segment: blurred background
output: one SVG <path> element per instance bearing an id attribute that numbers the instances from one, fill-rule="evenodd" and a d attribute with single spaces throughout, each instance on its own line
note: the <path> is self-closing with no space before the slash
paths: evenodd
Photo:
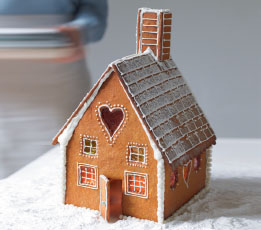
<path id="1" fill-rule="evenodd" d="M 261 32 L 260 28 L 261 20 L 261 0 L 221 0 L 217 1 L 201 0 L 186 0 L 182 1 L 174 0 L 166 0 L 162 1 L 154 0 L 147 1 L 135 0 L 130 1 L 114 0 L 108 2 L 108 14 L 107 27 L 103 38 L 95 43 L 89 43 L 84 46 L 85 58 L 77 61 L 56 62 L 47 64 L 42 62 L 31 62 L 31 68 L 25 68 L 20 60 L 0 60 L 0 80 L 5 76 L 20 75 L 21 80 L 32 72 L 34 76 L 38 74 L 39 81 L 46 76 L 46 69 L 51 77 L 48 84 L 51 86 L 55 77 L 60 76 L 68 76 L 54 87 L 60 88 L 62 83 L 66 84 L 77 79 L 77 84 L 72 88 L 65 90 L 66 94 L 78 94 L 68 107 L 67 100 L 63 96 L 54 101 L 50 98 L 46 100 L 53 101 L 52 106 L 54 110 L 58 105 L 61 118 L 58 122 L 54 119 L 48 123 L 49 135 L 53 137 L 80 101 L 80 99 L 98 79 L 109 64 L 116 59 L 135 53 L 136 43 L 136 23 L 137 11 L 139 7 L 161 8 L 169 8 L 173 13 L 173 18 L 171 52 L 172 57 L 190 86 L 203 110 L 207 116 L 218 138 L 244 138 L 261 139 L 261 76 L 260 72 L 261 60 Z M 4 178 L 34 159 L 41 155 L 44 151 L 27 152 L 23 154 L 17 150 L 10 154 L 0 148 L 0 178 Z M 10 123 L 10 115 L 6 114 L 0 125 L 0 138 L 6 143 L 6 134 L 1 127 L 7 122 L 7 116 Z M 52 147 L 49 141 L 36 142 L 35 149 L 42 145 L 46 151 Z M 34 110 L 41 111 L 41 103 L 37 103 Z M 18 113 L 23 113 L 23 106 L 17 106 Z M 35 135 L 41 137 L 41 126 Z M 78 79 L 81 75 L 85 75 L 87 79 Z M 5 108 L 9 106 L 8 99 L 4 98 L 7 104 Z M 17 145 L 10 144 L 15 150 Z M 2 106 L 0 115 L 4 115 Z M 44 91 L 42 97 L 49 93 Z M 16 132 L 23 132 L 22 128 Z M 14 26 L 17 20 L 13 20 Z M 87 69 L 83 67 L 85 62 Z M 30 119 L 27 125 L 30 126 Z"/>
<path id="2" fill-rule="evenodd" d="M 261 20 L 261 1 L 257 0 L 246 1 L 242 0 L 228 0 L 210 1 L 206 0 L 164 1 L 151 0 L 147 1 L 128 1 L 112 0 L 110 4 L 108 27 L 104 39 L 100 42 L 90 46 L 88 50 L 89 58 L 88 63 L 92 78 L 94 82 L 104 70 L 106 65 L 114 60 L 135 52 L 136 16 L 137 8 L 144 6 L 152 8 L 169 8 L 173 13 L 173 18 L 171 51 L 172 57 L 185 77 L 212 125 L 218 137 L 261 138 L 261 74 L 260 70 L 261 64 L 261 32 L 260 28 Z"/>

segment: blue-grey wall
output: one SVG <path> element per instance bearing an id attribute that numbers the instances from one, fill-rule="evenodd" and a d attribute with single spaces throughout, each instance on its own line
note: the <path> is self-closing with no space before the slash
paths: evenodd
<path id="1" fill-rule="evenodd" d="M 174 16 L 172 34 L 172 48 L 171 55 L 187 80 L 213 127 L 219 137 L 236 137 L 261 138 L 261 76 L 260 72 L 261 62 L 261 0 L 196 0 L 166 0 L 162 1 L 154 0 L 147 1 L 135 0 L 110 0 L 109 23 L 105 37 L 101 42 L 91 45 L 87 48 L 88 64 L 94 83 L 110 62 L 117 59 L 135 52 L 136 15 L 138 7 L 167 8 L 172 10 Z"/>

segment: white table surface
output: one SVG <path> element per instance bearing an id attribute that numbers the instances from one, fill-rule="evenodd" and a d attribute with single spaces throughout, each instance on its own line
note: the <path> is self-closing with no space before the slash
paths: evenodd
<path id="1" fill-rule="evenodd" d="M 245 139 L 219 139 L 213 150 L 213 160 L 212 175 L 210 187 L 210 192 L 202 199 L 188 207 L 186 212 L 163 225 L 148 221 L 129 217 L 112 224 L 108 224 L 100 217 L 98 212 L 83 208 L 78 208 L 71 205 L 62 205 L 61 200 L 61 156 L 57 148 L 53 149 L 24 168 L 4 180 L 0 180 L 0 230 L 13 229 L 18 230 L 35 229 L 39 230 L 46 229 L 60 229 L 64 230 L 85 229 L 93 229 L 97 230 L 102 229 L 129 229 L 133 230 L 148 229 L 152 230 L 157 229 L 173 229 L 177 230 L 206 229 L 220 229 L 224 230 L 229 229 L 261 229 L 261 140 Z"/>

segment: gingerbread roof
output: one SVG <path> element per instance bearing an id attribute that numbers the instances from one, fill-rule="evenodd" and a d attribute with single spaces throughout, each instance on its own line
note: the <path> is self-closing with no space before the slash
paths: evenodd
<path id="1" fill-rule="evenodd" d="M 187 84 L 170 56 L 171 13 L 167 10 L 156 10 L 144 8 L 138 10 L 137 37 L 137 54 L 131 55 L 115 61 L 111 63 L 100 79 L 91 91 L 83 100 L 80 105 L 54 139 L 53 144 L 58 143 L 58 138 L 71 123 L 77 124 L 80 118 L 75 119 L 78 113 L 84 114 L 83 108 L 87 109 L 90 104 L 97 94 L 101 86 L 110 75 L 111 71 L 118 73 L 119 78 L 129 97 L 148 131 L 150 136 L 161 151 L 162 155 L 166 157 L 169 163 L 173 166 L 183 163 L 209 147 L 215 143 L 216 137 L 205 116 L 200 108 Z M 71 130 L 69 137 L 72 133 Z"/>
<path id="2" fill-rule="evenodd" d="M 158 61 L 151 52 L 143 55 L 138 55 L 118 61 L 115 64 L 122 79 L 142 118 L 146 124 L 158 145 L 171 164 L 177 159 L 189 152 L 195 155 L 209 147 L 215 143 L 215 135 L 206 118 L 195 99 L 192 93 L 174 62 L 170 59 L 163 61 Z"/>
<path id="3" fill-rule="evenodd" d="M 184 161 L 201 152 L 215 143 L 216 137 L 205 116 L 196 101 L 184 79 L 172 59 L 168 59 L 164 61 L 158 61 L 151 51 L 149 50 L 141 54 L 133 55 L 113 62 L 110 66 L 115 66 L 122 82 L 127 92 L 134 103 L 142 119 L 147 126 L 154 140 L 155 140 L 163 153 L 171 164 L 178 159 Z M 59 136 L 78 112 L 97 89 L 97 83 L 85 99 L 84 99 L 63 128 L 54 139 L 53 143 L 56 144 Z M 98 83 L 105 77 L 103 75 Z"/>

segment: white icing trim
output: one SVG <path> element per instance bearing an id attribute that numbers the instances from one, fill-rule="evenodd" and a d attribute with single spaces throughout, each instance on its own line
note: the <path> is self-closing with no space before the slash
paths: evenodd
<path id="1" fill-rule="evenodd" d="M 125 170 L 124 172 L 125 184 L 125 193 L 123 194 L 127 195 L 139 197 L 139 198 L 143 198 L 147 199 L 148 197 L 148 174 L 146 173 L 142 173 L 129 171 Z M 128 191 L 129 183 L 128 176 L 130 175 L 144 177 L 145 179 L 145 195 L 139 194 L 132 192 Z"/>
<path id="2" fill-rule="evenodd" d="M 140 144 L 133 142 L 128 142 L 128 145 L 126 147 L 126 161 L 127 165 L 132 166 L 144 168 L 147 168 L 148 162 L 148 151 L 147 144 Z M 144 153 L 145 161 L 143 163 L 138 161 L 133 161 L 131 160 L 130 151 L 130 147 L 144 147 L 145 149 L 145 155 Z"/>
<path id="3" fill-rule="evenodd" d="M 103 126 L 108 134 L 110 139 L 110 141 L 112 141 L 114 136 L 120 128 L 125 120 L 125 110 L 123 108 L 119 107 L 115 107 L 111 108 L 110 106 L 106 104 L 103 104 L 98 107 L 98 112 L 100 119 L 100 120 L 103 125 Z M 101 110 L 100 112 L 101 107 L 107 107 L 109 110 L 111 112 L 116 109 L 120 109 L 121 110 L 123 114 L 123 118 L 122 120 L 115 131 L 114 132 L 112 136 L 111 136 L 109 131 L 106 126 L 106 123 L 105 125 L 101 116 Z"/>
<path id="4" fill-rule="evenodd" d="M 212 146 L 210 147 L 206 150 L 206 186 L 209 186 L 211 174 L 211 170 L 212 154 Z"/>
<path id="5" fill-rule="evenodd" d="M 159 223 L 163 223 L 164 219 L 164 204 L 165 184 L 165 171 L 164 160 L 161 153 L 154 140 L 153 140 L 149 131 L 145 125 L 144 122 L 141 117 L 138 113 L 132 101 L 128 95 L 125 88 L 122 86 L 129 100 L 131 105 L 137 116 L 149 140 L 149 141 L 154 153 L 154 159 L 157 160 L 157 202 L 158 200 L 157 215 L 158 221 Z M 153 52 L 149 49 L 147 49 L 147 52 Z"/>
<path id="6" fill-rule="evenodd" d="M 156 61 L 157 59 L 157 58 L 149 46 L 143 53 L 134 54 L 126 56 L 122 58 L 116 60 L 109 64 L 110 67 L 112 67 L 112 65 L 116 65 L 121 62 L 132 59 L 133 58 L 138 57 L 149 54 L 153 56 Z M 120 71 L 119 69 L 118 71 Z"/>
<path id="7" fill-rule="evenodd" d="M 164 209 L 165 191 L 165 173 L 164 160 L 162 157 L 161 159 L 157 161 L 157 177 L 158 181 L 157 186 L 157 194 L 158 204 L 157 213 L 158 221 L 159 223 L 163 223 L 164 219 Z M 159 150 L 159 154 L 161 155 L 161 153 Z"/>
<path id="8" fill-rule="evenodd" d="M 193 168 L 193 164 L 192 160 L 190 160 L 185 164 L 183 166 L 183 178 L 184 182 L 188 189 L 189 185 L 189 181 L 191 170 L 192 166 Z M 188 167 L 189 163 L 190 165 L 187 177 L 187 182 L 184 176 L 185 171 L 184 173 L 185 166 L 186 167 Z"/>
<path id="9" fill-rule="evenodd" d="M 82 163 L 77 162 L 77 186 L 93 189 L 98 189 L 98 178 L 97 180 L 98 172 L 98 167 L 93 165 Z M 95 172 L 95 182 L 96 180 L 95 186 L 90 185 L 86 184 L 82 184 L 80 183 L 81 177 L 80 170 L 81 172 L 80 166 L 85 166 L 91 168 L 93 168 Z"/>
<path id="10" fill-rule="evenodd" d="M 144 12 L 153 13 L 158 13 L 162 12 L 166 13 L 171 11 L 168 9 L 154 9 L 146 7 L 141 7 L 143 8 L 139 8 L 138 10 L 142 10 L 142 12 L 146 13 Z"/>
<path id="11" fill-rule="evenodd" d="M 142 146 L 133 145 L 129 145 L 129 162 L 138 163 L 144 164 L 146 163 L 147 153 L 146 155 L 147 150 L 146 152 L 146 147 Z M 136 161 L 131 159 L 132 157 L 132 155 L 138 155 L 138 157 L 141 156 L 143 156 L 143 161 L 138 161 L 140 160 Z M 138 149 L 138 153 L 132 152 L 131 150 L 132 148 L 136 148 Z M 139 153 L 139 149 L 143 149 L 144 153 L 143 155 Z"/>
<path id="12" fill-rule="evenodd" d="M 80 154 L 78 154 L 84 157 L 93 158 L 91 159 L 95 158 L 98 158 L 98 138 L 96 137 L 83 134 L 80 134 L 80 146 L 81 144 Z M 95 141 L 96 143 L 96 147 L 88 146 L 85 145 L 85 141 L 86 139 L 90 141 L 90 142 Z M 90 149 L 90 153 L 88 153 L 84 151 L 85 147 L 89 147 Z M 96 149 L 96 153 L 94 154 L 91 153 L 91 149 L 93 149 L 91 148 Z"/>

